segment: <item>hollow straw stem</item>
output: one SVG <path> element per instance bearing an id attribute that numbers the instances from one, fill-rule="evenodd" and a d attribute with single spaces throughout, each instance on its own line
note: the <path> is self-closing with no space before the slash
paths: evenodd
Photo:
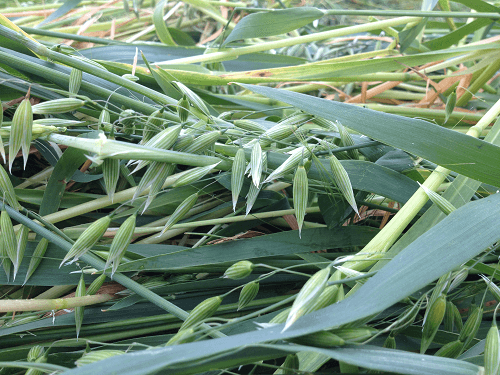
<path id="1" fill-rule="evenodd" d="M 203 226 L 225 224 L 248 221 L 252 220 L 272 218 L 287 215 L 293 215 L 295 211 L 294 209 L 287 209 L 285 210 L 281 210 L 245 215 L 219 218 L 207 220 L 202 220 L 177 224 L 173 225 L 171 229 L 193 228 Z M 134 229 L 134 234 L 144 234 L 153 233 L 161 231 L 164 227 L 139 227 Z M 64 233 L 71 237 L 81 234 L 87 228 L 74 228 L 64 230 Z M 319 207 L 308 207 L 305 213 L 319 213 L 320 211 Z M 118 228 L 108 228 L 106 234 L 111 236 L 117 232 Z"/>
<path id="2" fill-rule="evenodd" d="M 376 261 L 365 261 L 372 254 L 386 252 L 394 243 L 398 239 L 402 232 L 410 223 L 429 199 L 424 189 L 421 186 L 392 219 L 352 260 L 344 264 L 345 267 L 357 270 L 361 270 L 369 266 Z M 470 128 L 466 134 L 477 138 L 482 132 L 500 113 L 500 100 L 498 100 L 482 118 L 478 123 Z M 431 174 L 422 185 L 431 190 L 436 191 L 446 178 L 450 172 L 450 170 L 439 165 Z"/>
<path id="3" fill-rule="evenodd" d="M 109 294 L 101 294 L 97 295 L 92 295 L 80 297 L 51 299 L 26 299 L 0 300 L 0 312 L 27 311 L 42 311 L 66 309 L 83 306 L 87 306 L 106 302 L 114 298 L 114 296 Z"/>
<path id="4" fill-rule="evenodd" d="M 254 45 L 232 49 L 220 52 L 216 52 L 202 55 L 165 61 L 156 63 L 156 65 L 185 64 L 190 64 L 200 62 L 210 62 L 223 61 L 236 58 L 239 56 L 251 53 L 259 52 L 306 43 L 353 34 L 379 29 L 383 27 L 396 26 L 420 21 L 421 17 L 403 17 L 399 18 L 381 21 L 359 25 L 347 27 L 340 29 L 316 33 L 274 41 L 265 42 Z"/>
<path id="5" fill-rule="evenodd" d="M 119 85 L 125 88 L 129 89 L 147 97 L 161 104 L 177 104 L 176 100 L 156 91 L 112 73 L 105 70 L 100 69 L 93 65 L 84 61 L 51 50 L 45 46 L 19 33 L 4 26 L 0 25 L 0 35 L 23 45 L 31 50 L 38 55 L 46 57 L 49 59 L 80 70 Z"/>
<path id="6" fill-rule="evenodd" d="M 69 70 L 67 74 L 34 62 L 30 60 L 21 58 L 14 54 L 9 53 L 10 50 L 6 49 L 0 47 L 0 61 L 16 69 L 19 69 L 35 75 L 40 76 L 63 87 L 67 87 L 69 82 Z M 107 98 L 119 104 L 124 105 L 129 108 L 145 114 L 151 114 L 159 108 L 143 102 L 123 95 L 83 80 L 81 85 L 81 89 L 107 99 Z M 171 115 L 167 112 L 164 113 L 171 116 L 170 120 L 179 120 L 176 116 Z"/>
<path id="7" fill-rule="evenodd" d="M 116 272 L 112 279 L 159 307 L 167 311 L 182 320 L 185 320 L 189 314 L 185 311 L 138 283 L 132 280 L 123 274 Z M 0 210 L 5 209 L 11 218 L 19 222 L 65 251 L 68 252 L 71 250 L 72 244 L 66 241 L 60 237 L 54 234 L 10 207 L 0 202 Z M 86 253 L 79 258 L 92 267 L 100 270 L 104 269 L 105 262 L 96 256 L 90 253 Z M 217 331 L 211 331 L 210 334 L 214 337 L 225 337 L 225 335 Z"/>
<path id="8" fill-rule="evenodd" d="M 328 15 L 342 15 L 365 16 L 380 16 L 395 17 L 393 16 L 402 17 L 419 17 L 442 18 L 483 18 L 500 19 L 500 13 L 483 12 L 479 13 L 461 12 L 426 11 L 420 11 L 388 10 L 355 10 L 331 9 L 324 12 Z"/>

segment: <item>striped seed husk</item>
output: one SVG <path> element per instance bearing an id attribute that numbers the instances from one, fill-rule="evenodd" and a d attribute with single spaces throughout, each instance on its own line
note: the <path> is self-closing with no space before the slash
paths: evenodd
<path id="1" fill-rule="evenodd" d="M 274 373 L 276 374 L 291 375 L 296 374 L 298 369 L 299 369 L 299 359 L 297 355 L 298 354 L 289 354 L 285 359 L 285 360 L 281 367 Z"/>
<path id="2" fill-rule="evenodd" d="M 198 198 L 198 193 L 194 193 L 186 198 L 176 209 L 169 218 L 164 228 L 160 234 L 161 235 L 167 231 L 187 214 L 195 204 Z"/>
<path id="3" fill-rule="evenodd" d="M 432 342 L 444 317 L 445 312 L 446 308 L 446 296 L 442 293 L 428 308 L 428 312 L 424 322 L 422 336 L 420 353 L 423 354 L 427 349 Z"/>
<path id="4" fill-rule="evenodd" d="M 337 123 L 337 128 L 338 126 L 342 146 L 346 147 L 348 146 L 352 146 L 356 145 L 350 133 L 339 123 Z M 353 159 L 355 160 L 359 159 L 359 153 L 358 149 L 350 149 L 352 150 L 347 150 L 347 154 Z"/>
<path id="5" fill-rule="evenodd" d="M 288 316 L 291 310 L 291 308 L 287 308 L 272 318 L 269 322 L 271 324 L 281 324 L 285 323 Z"/>
<path id="6" fill-rule="evenodd" d="M 245 285 L 242 289 L 239 296 L 238 307 L 237 311 L 239 311 L 246 307 L 249 303 L 253 301 L 257 295 L 260 287 L 260 285 L 256 280 Z"/>
<path id="7" fill-rule="evenodd" d="M 452 358 L 457 358 L 460 353 L 462 349 L 463 343 L 458 340 L 456 340 L 443 345 L 435 354 L 435 356 L 441 357 Z"/>
<path id="8" fill-rule="evenodd" d="M 389 335 L 386 339 L 383 345 L 384 348 L 392 349 L 396 349 L 396 342 L 395 337 L 391 334 L 389 334 Z"/>
<path id="9" fill-rule="evenodd" d="M 301 232 L 303 225 L 307 207 L 308 201 L 308 182 L 307 173 L 303 165 L 299 165 L 295 174 L 293 182 L 293 201 L 296 219 L 297 221 L 299 233 L 299 237 L 301 237 Z"/>
<path id="10" fill-rule="evenodd" d="M 115 159 L 107 158 L 103 160 L 102 169 L 105 188 L 108 195 L 112 202 L 113 202 L 115 192 L 118 181 L 120 174 L 120 159 Z"/>
<path id="11" fill-rule="evenodd" d="M 358 215 L 358 211 L 352 187 L 349 177 L 345 169 L 335 155 L 331 154 L 329 158 L 331 171 L 333 176 L 334 181 L 337 187 L 340 191 L 346 200 L 351 206 Z"/>
<path id="12" fill-rule="evenodd" d="M 277 168 L 263 181 L 265 182 L 269 182 L 275 179 L 282 177 L 286 174 L 289 173 L 298 166 L 301 161 L 310 157 L 311 156 L 311 152 L 307 147 L 303 146 L 297 148 L 293 150 L 289 157 Z"/>
<path id="13" fill-rule="evenodd" d="M 486 339 L 484 353 L 484 365 L 485 375 L 498 375 L 500 368 L 500 341 L 498 328 L 496 322 L 496 317 L 495 315 L 491 326 L 487 334 Z"/>
<path id="14" fill-rule="evenodd" d="M 460 332 L 458 340 L 462 342 L 463 344 L 462 350 L 465 350 L 473 339 L 474 339 L 479 329 L 482 320 L 483 314 L 483 307 L 474 307 L 471 313 Z"/>
<path id="15" fill-rule="evenodd" d="M 0 166 L 0 194 L 7 202 L 11 207 L 17 210 L 21 210 L 21 206 L 18 201 L 15 194 L 14 188 L 10 179 L 6 171 L 3 166 Z"/>
<path id="16" fill-rule="evenodd" d="M 70 97 L 75 97 L 78 93 L 79 92 L 82 81 L 82 71 L 78 69 L 72 68 L 70 73 L 69 80 L 69 89 Z"/>
<path id="17" fill-rule="evenodd" d="M 14 266 L 14 272 L 13 279 L 15 280 L 18 271 L 22 261 L 27 244 L 28 240 L 29 228 L 23 225 L 22 224 L 16 235 L 16 260 L 17 261 L 13 262 Z"/>
<path id="18" fill-rule="evenodd" d="M 76 261 L 96 244 L 105 232 L 107 229 L 111 221 L 111 216 L 105 216 L 92 223 L 79 237 L 73 245 L 62 261 L 59 267 L 60 267 L 70 259 L 73 258 L 69 263 L 70 264 Z"/>
<path id="19" fill-rule="evenodd" d="M 454 326 L 458 329 L 456 330 L 461 331 L 463 328 L 463 322 L 462 317 L 458 308 L 454 303 L 452 306 L 454 317 Z"/>
<path id="20" fill-rule="evenodd" d="M 297 126 L 293 126 L 287 125 L 277 124 L 260 135 L 259 139 L 248 143 L 243 147 L 248 147 L 253 146 L 254 142 L 259 142 L 262 148 L 266 147 L 270 145 L 274 142 L 279 141 L 291 135 L 297 128 Z"/>
<path id="21" fill-rule="evenodd" d="M 251 132 L 255 134 L 260 134 L 264 133 L 266 129 L 259 124 L 258 122 L 250 120 L 244 119 L 240 119 L 238 120 L 234 120 L 233 123 L 236 127 L 241 129 L 247 131 Z"/>
<path id="22" fill-rule="evenodd" d="M 0 261 L 6 275 L 7 281 L 10 281 L 10 275 L 12 264 L 5 247 L 4 242 L 3 236 L 0 236 Z"/>
<path id="23" fill-rule="evenodd" d="M 163 130 L 159 133 L 152 137 L 144 146 L 153 148 L 166 149 L 164 150 L 171 148 L 177 140 L 179 136 L 182 126 L 180 125 L 176 125 L 167 128 Z M 144 167 L 152 162 L 148 160 L 140 160 L 135 168 L 131 173 L 135 173 Z M 127 163 L 131 165 L 131 162 Z"/>
<path id="24" fill-rule="evenodd" d="M 303 286 L 297 296 L 293 304 L 285 325 L 283 331 L 289 328 L 297 319 L 305 314 L 316 301 L 326 287 L 331 268 L 328 267 L 315 273 Z"/>
<path id="25" fill-rule="evenodd" d="M 17 259 L 17 241 L 12 222 L 6 210 L 2 210 L 0 217 L 0 224 L 2 236 L 4 243 L 4 248 L 10 260 L 14 266 L 14 269 L 17 269 L 16 263 Z"/>
<path id="26" fill-rule="evenodd" d="M 211 118 L 210 112 L 207 107 L 205 103 L 200 97 L 187 87 L 183 84 L 180 82 L 175 81 L 171 82 L 181 91 L 181 93 L 185 95 L 192 106 L 200 111 L 205 115 L 210 118 Z"/>
<path id="27" fill-rule="evenodd" d="M 456 96 L 456 91 L 453 91 L 448 97 L 446 102 L 445 111 L 445 119 L 444 124 L 446 124 L 446 123 L 453 112 L 454 109 L 456 104 L 457 94 Z"/>
<path id="28" fill-rule="evenodd" d="M 74 308 L 75 323 L 76 329 L 76 335 L 77 339 L 78 339 L 81 328 L 83 322 L 84 314 L 84 307 L 82 306 L 78 306 Z M 75 297 L 82 297 L 86 295 L 85 282 L 84 278 L 84 274 L 82 273 L 78 284 L 75 293 Z"/>
<path id="29" fill-rule="evenodd" d="M 236 205 L 238 201 L 239 195 L 243 186 L 244 176 L 246 165 L 245 152 L 243 148 L 239 148 L 234 158 L 231 171 L 231 186 L 233 207 L 233 211 L 235 211 Z"/>
<path id="30" fill-rule="evenodd" d="M 184 329 L 179 331 L 172 337 L 170 339 L 165 345 L 166 346 L 179 345 L 184 343 L 188 343 L 194 341 L 196 337 L 194 328 L 187 328 L 189 329 Z"/>
<path id="31" fill-rule="evenodd" d="M 2 157 L 4 163 L 6 162 L 6 158 L 4 145 L 2 137 L 0 135 L 0 153 Z M 3 111 L 4 110 L 0 111 L 0 128 L 2 127 L 3 123 Z M 0 99 L 0 101 L 0 107 L 2 104 Z M 3 107 L 2 108 L 3 110 Z"/>
<path id="32" fill-rule="evenodd" d="M 148 118 L 144 127 L 143 133 L 143 137 L 140 144 L 145 144 L 161 131 L 164 130 L 164 126 L 166 121 L 162 117 L 164 110 L 162 107 L 161 109 L 157 110 L 151 114 Z"/>
<path id="33" fill-rule="evenodd" d="M 137 186 L 132 199 L 135 200 L 139 196 L 153 184 L 156 179 L 161 175 L 161 173 L 166 167 L 169 163 L 153 161 L 148 167 L 142 178 Z"/>
<path id="34" fill-rule="evenodd" d="M 279 125 L 289 125 L 287 126 L 293 125 L 298 126 L 296 125 L 301 125 L 311 120 L 314 116 L 298 111 L 296 111 L 296 112 L 289 116 L 283 119 L 278 122 Z"/>
<path id="35" fill-rule="evenodd" d="M 420 184 L 420 186 L 424 191 L 431 201 L 446 215 L 448 215 L 456 209 L 452 203 L 439 194 L 429 189 L 424 185 Z"/>
<path id="36" fill-rule="evenodd" d="M 27 357 L 27 361 L 29 362 L 33 362 L 35 361 L 44 354 L 45 350 L 43 346 L 38 345 L 34 345 L 30 350 L 28 353 Z"/>
<path id="37" fill-rule="evenodd" d="M 179 151 L 184 149 L 194 142 L 194 136 L 191 134 L 187 134 L 179 137 L 179 138 L 176 142 L 172 148 L 175 151 Z"/>
<path id="38" fill-rule="evenodd" d="M 86 294 L 84 295 L 95 295 L 102 286 L 106 278 L 106 276 L 103 272 L 103 274 L 99 275 L 89 286 L 86 291 Z"/>
<path id="39" fill-rule="evenodd" d="M 41 370 L 34 368 L 29 368 L 25 373 L 25 375 L 41 375 L 45 374 L 45 372 Z M 46 363 L 47 361 L 47 357 L 48 356 L 44 355 L 35 360 L 34 362 L 37 363 Z"/>
<path id="40" fill-rule="evenodd" d="M 454 304 L 450 301 L 447 301 L 446 306 L 445 314 L 443 319 L 443 323 L 445 331 L 452 332 L 453 332 L 454 322 L 454 318 L 453 307 L 450 305 Z"/>
<path id="41" fill-rule="evenodd" d="M 142 213 L 144 213 L 160 191 L 165 183 L 166 179 L 171 175 L 172 175 L 176 168 L 176 164 L 169 163 L 165 163 L 164 167 L 159 171 L 158 175 L 151 184 L 149 190 L 148 196 L 146 202 L 144 203 L 144 207 Z"/>
<path id="42" fill-rule="evenodd" d="M 37 245 L 34 251 L 29 264 L 24 283 L 22 284 L 25 284 L 35 271 L 42 260 L 48 246 L 49 241 L 45 238 L 42 238 Z"/>
<path id="43" fill-rule="evenodd" d="M 193 154 L 200 154 L 211 148 L 215 143 L 218 139 L 222 133 L 219 131 L 210 131 L 199 136 L 195 138 L 193 142 L 184 149 L 180 151 Z"/>
<path id="44" fill-rule="evenodd" d="M 199 167 L 193 168 L 185 172 L 177 178 L 177 179 L 172 185 L 172 187 L 177 187 L 187 185 L 197 181 L 202 178 L 215 168 L 220 162 L 204 167 Z"/>
<path id="45" fill-rule="evenodd" d="M 215 296 L 205 300 L 199 304 L 191 311 L 189 315 L 181 326 L 179 331 L 190 328 L 201 321 L 210 317 L 216 312 L 220 305 L 222 301 L 222 296 Z"/>
<path id="46" fill-rule="evenodd" d="M 118 230 L 111 244 L 108 258 L 104 267 L 107 268 L 113 263 L 111 278 L 116 271 L 130 243 L 133 236 L 136 225 L 137 214 L 133 214 L 124 221 Z"/>
<path id="47" fill-rule="evenodd" d="M 377 333 L 379 331 L 370 327 L 364 326 L 366 327 L 350 328 L 341 328 L 330 331 L 332 332 L 347 342 L 354 343 L 365 341 Z"/>
<path id="48" fill-rule="evenodd" d="M 98 120 L 98 129 L 102 130 L 106 130 L 106 126 L 111 126 L 110 121 L 111 121 L 110 116 L 110 114 L 106 106 L 100 113 Z"/>
<path id="49" fill-rule="evenodd" d="M 185 123 L 188 119 L 189 115 L 189 109 L 190 105 L 186 95 L 182 95 L 184 96 L 178 101 L 177 106 L 177 113 L 181 122 L 181 123 Z"/>
<path id="50" fill-rule="evenodd" d="M 57 114 L 75 111 L 85 105 L 85 101 L 80 99 L 72 98 L 65 98 L 61 99 L 56 99 L 44 102 L 37 104 L 32 107 L 33 114 Z"/>
<path id="51" fill-rule="evenodd" d="M 246 197 L 247 201 L 246 202 L 246 214 L 247 216 L 250 212 L 260 192 L 261 188 L 256 186 L 252 183 L 250 186 L 249 190 Z"/>
<path id="52" fill-rule="evenodd" d="M 223 277 L 228 279 L 235 280 L 242 279 L 248 277 L 252 272 L 255 267 L 253 263 L 247 260 L 240 261 L 235 263 L 226 270 Z"/>
<path id="53" fill-rule="evenodd" d="M 320 331 L 314 333 L 294 338 L 290 340 L 291 342 L 302 345 L 318 347 L 330 347 L 341 346 L 345 345 L 345 340 L 334 333 L 325 331 Z"/>
<path id="54" fill-rule="evenodd" d="M 335 303 L 336 297 L 337 294 L 339 290 L 339 286 L 337 285 L 329 285 L 331 286 L 327 286 L 318 298 L 315 303 L 308 312 L 316 311 Z"/>
<path id="55" fill-rule="evenodd" d="M 259 188 L 262 175 L 264 156 L 260 143 L 256 142 L 252 148 L 250 166 L 251 164 L 250 171 L 253 185 L 254 185 Z"/>
<path id="56" fill-rule="evenodd" d="M 75 364 L 79 367 L 100 361 L 117 355 L 125 354 L 125 351 L 115 350 L 95 350 L 84 354 L 81 358 L 75 361 Z"/>
<path id="57" fill-rule="evenodd" d="M 12 121 L 9 142 L 9 171 L 12 171 L 12 166 L 18 151 L 22 149 L 22 153 L 24 162 L 24 168 L 26 167 L 32 135 L 33 121 L 33 113 L 30 101 L 26 97 L 19 105 L 14 114 Z"/>
<path id="58" fill-rule="evenodd" d="M 327 130 L 331 131 L 338 132 L 338 128 L 335 124 L 335 123 L 329 120 L 320 117 L 316 117 L 311 121 L 315 124 Z"/>
<path id="59" fill-rule="evenodd" d="M 453 274 L 453 278 L 448 288 L 447 293 L 448 294 L 461 284 L 468 276 L 468 269 L 464 267 L 455 273 Z"/>

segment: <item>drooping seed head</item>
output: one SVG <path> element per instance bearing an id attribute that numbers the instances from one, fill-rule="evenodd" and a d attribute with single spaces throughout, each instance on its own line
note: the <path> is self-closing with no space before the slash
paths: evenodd
<path id="1" fill-rule="evenodd" d="M 73 97 L 77 95 L 80 89 L 80 88 L 82 81 L 82 71 L 78 69 L 74 68 L 72 68 L 70 73 L 69 80 L 69 89 L 70 97 Z"/>
<path id="2" fill-rule="evenodd" d="M 65 98 L 61 99 L 56 99 L 44 102 L 37 104 L 32 107 L 33 114 L 57 114 L 75 111 L 85 105 L 85 101 L 80 99 L 72 98 Z"/>
<path id="3" fill-rule="evenodd" d="M 20 149 L 22 151 L 24 163 L 24 168 L 26 167 L 32 135 L 33 121 L 33 113 L 31 104 L 28 98 L 25 98 L 19 105 L 14 114 L 12 121 L 9 142 L 9 171 L 12 171 L 12 166 L 15 158 Z"/>
<path id="4" fill-rule="evenodd" d="M 260 285 L 256 280 L 245 285 L 242 289 L 240 293 L 238 304 L 238 308 L 237 310 L 239 311 L 246 307 L 248 304 L 254 300 L 258 293 Z"/>
<path id="5" fill-rule="evenodd" d="M 72 263 L 76 261 L 96 244 L 108 228 L 111 221 L 111 216 L 105 216 L 92 223 L 79 237 L 73 245 L 62 261 L 60 267 L 70 259 L 73 258 L 70 263 Z"/>
<path id="6" fill-rule="evenodd" d="M 293 184 L 293 201 L 295 213 L 296 218 L 299 229 L 299 237 L 301 237 L 301 232 L 304 221 L 305 216 L 308 202 L 308 190 L 309 192 L 307 173 L 303 165 L 300 165 L 297 169 L 294 177 Z"/>
<path id="7" fill-rule="evenodd" d="M 324 331 L 320 331 L 314 333 L 294 338 L 288 341 L 290 341 L 297 344 L 316 347 L 324 347 L 322 348 L 341 346 L 345 345 L 345 340 L 337 335 L 331 332 Z"/>
<path id="8" fill-rule="evenodd" d="M 193 168 L 185 172 L 177 178 L 177 179 L 172 185 L 172 187 L 177 187 L 187 185 L 197 181 L 206 175 L 216 167 L 220 162 L 204 167 L 199 167 Z"/>
<path id="9" fill-rule="evenodd" d="M 347 201 L 351 206 L 356 213 L 359 214 L 358 211 L 351 183 L 348 175 L 345 169 L 335 155 L 332 154 L 329 159 L 330 163 L 330 166 L 334 181 L 339 190 Z"/>
<path id="10" fill-rule="evenodd" d="M 135 230 L 136 224 L 136 219 L 137 215 L 133 214 L 124 221 L 118 230 L 111 244 L 108 258 L 105 267 L 107 269 L 112 262 L 114 267 L 112 268 L 111 277 L 112 277 L 119 265 L 129 245 Z"/>
<path id="11" fill-rule="evenodd" d="M 446 215 L 448 215 L 456 209 L 452 203 L 439 194 L 431 190 L 424 185 L 420 184 L 419 184 L 431 201 Z"/>
<path id="12" fill-rule="evenodd" d="M 169 218 L 165 226 L 160 235 L 161 235 L 171 228 L 171 227 L 185 216 L 189 212 L 196 202 L 198 198 L 198 193 L 194 193 L 186 198 L 176 209 Z"/>
<path id="13" fill-rule="evenodd" d="M 187 329 L 180 330 L 164 345 L 166 346 L 179 345 L 184 343 L 188 343 L 194 341 L 196 337 L 194 328 L 189 328 Z"/>
<path id="14" fill-rule="evenodd" d="M 125 354 L 125 351 L 115 350 L 95 350 L 84 354 L 81 358 L 74 362 L 78 366 L 76 367 L 81 367 L 93 363 L 118 355 Z"/>
<path id="15" fill-rule="evenodd" d="M 234 264 L 227 269 L 224 274 L 224 277 L 229 279 L 236 280 L 245 278 L 249 276 L 252 272 L 255 266 L 252 262 L 245 260 L 244 261 L 240 261 Z"/>
<path id="16" fill-rule="evenodd" d="M 231 184 L 233 207 L 233 211 L 235 211 L 236 206 L 241 190 L 243 186 L 244 176 L 246 165 L 245 153 L 243 148 L 239 148 L 234 158 L 231 171 Z"/>
<path id="17" fill-rule="evenodd" d="M 438 330 L 440 325 L 443 320 L 446 308 L 446 295 L 441 295 L 435 300 L 433 304 L 428 307 L 428 312 L 424 323 L 422 335 L 421 347 L 420 351 L 422 355 L 425 352 L 431 343 Z"/>
<path id="18" fill-rule="evenodd" d="M 330 267 L 328 267 L 317 272 L 304 284 L 296 298 L 289 314 L 283 331 L 289 328 L 297 319 L 305 314 L 316 301 L 316 300 L 321 294 L 325 288 L 327 283 L 330 271 Z"/>
<path id="19" fill-rule="evenodd" d="M 201 321 L 210 317 L 216 312 L 220 305 L 222 301 L 222 296 L 215 296 L 205 300 L 199 304 L 192 310 L 187 318 L 182 325 L 179 330 L 187 329 L 193 326 Z"/>

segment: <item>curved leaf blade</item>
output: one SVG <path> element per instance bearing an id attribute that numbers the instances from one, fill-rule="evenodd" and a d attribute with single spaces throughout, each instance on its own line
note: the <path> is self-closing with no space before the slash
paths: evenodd
<path id="1" fill-rule="evenodd" d="M 271 340 L 278 340 L 296 337 L 354 321 L 381 311 L 420 289 L 444 274 L 477 255 L 500 239 L 500 228 L 487 224 L 500 220 L 500 193 L 487 198 L 472 202 L 458 209 L 420 237 L 400 253 L 374 276 L 369 279 L 358 291 L 349 298 L 301 318 L 287 331 L 281 332 L 283 324 L 219 339 L 194 343 L 124 355 L 117 359 L 112 358 L 77 369 L 69 370 L 66 375 L 92 375 L 96 373 L 119 372 L 123 375 L 135 375 L 160 371 L 169 367 L 179 369 L 177 365 L 194 361 L 200 358 L 200 352 L 206 358 L 239 348 L 244 344 L 250 345 Z M 471 236 L 470 233 L 481 233 L 481 236 Z M 212 368 L 216 367 L 216 363 L 212 363 Z"/>
<path id="2" fill-rule="evenodd" d="M 242 39 L 257 38 L 271 36 L 282 34 L 295 30 L 310 23 L 315 20 L 321 18 L 325 13 L 320 9 L 312 7 L 300 7 L 268 12 L 262 12 L 250 14 L 242 19 L 236 26 L 224 42 L 223 46 L 233 41 Z"/>
<path id="3" fill-rule="evenodd" d="M 441 127 L 425 121 L 374 111 L 369 109 L 313 97 L 288 91 L 245 84 L 239 84 L 245 88 L 261 95 L 287 103 L 314 115 L 320 116 L 330 120 L 338 120 L 344 125 L 371 138 L 416 155 L 471 178 L 496 186 L 500 186 L 500 165 L 497 158 L 500 153 L 500 147 L 470 136 Z"/>

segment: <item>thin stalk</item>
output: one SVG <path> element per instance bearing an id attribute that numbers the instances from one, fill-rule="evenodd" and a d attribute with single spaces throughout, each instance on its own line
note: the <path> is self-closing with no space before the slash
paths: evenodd
<path id="1" fill-rule="evenodd" d="M 176 104 L 177 101 L 167 96 L 156 91 L 104 70 L 100 69 L 93 65 L 84 61 L 53 51 L 46 47 L 32 40 L 27 37 L 8 28 L 0 25 L 0 35 L 20 43 L 31 50 L 38 55 L 43 56 L 49 59 L 80 70 L 124 87 L 147 97 L 161 104 Z"/>
<path id="2" fill-rule="evenodd" d="M 105 302 L 115 298 L 113 295 L 107 294 L 100 294 L 96 295 L 92 295 L 81 297 L 50 299 L 15 299 L 11 300 L 5 299 L 0 300 L 0 312 L 27 311 L 45 311 L 67 309 L 82 306 L 87 306 Z"/>
<path id="3" fill-rule="evenodd" d="M 278 217 L 286 215 L 293 215 L 295 211 L 294 209 L 287 209 L 285 210 L 280 210 L 253 214 L 219 218 L 207 220 L 202 220 L 177 224 L 173 225 L 171 229 L 182 229 L 193 228 L 201 226 L 207 226 L 249 221 L 252 220 L 259 220 Z M 134 234 L 146 234 L 159 232 L 165 227 L 161 226 L 159 227 L 143 227 L 135 228 Z M 65 229 L 64 233 L 71 237 L 75 237 L 82 233 L 87 228 L 74 228 L 72 229 Z M 308 207 L 305 213 L 319 213 L 320 211 L 319 207 Z M 118 230 L 118 228 L 109 228 L 106 233 L 106 235 L 114 235 Z"/>
<path id="4" fill-rule="evenodd" d="M 460 107 L 465 106 L 475 93 L 494 76 L 500 68 L 500 58 L 495 59 L 497 60 L 492 61 L 490 65 L 485 69 L 477 79 L 475 79 L 462 96 L 456 101 L 456 106 Z"/>
<path id="5" fill-rule="evenodd" d="M 30 34 L 44 36 L 55 38 L 66 39 L 77 41 L 86 42 L 105 45 L 116 44 L 127 44 L 121 41 L 103 38 L 94 37 L 69 33 L 65 33 L 37 28 L 22 26 L 21 29 L 27 33 Z"/>
<path id="6" fill-rule="evenodd" d="M 428 11 L 419 11 L 387 10 L 355 10 L 331 9 L 324 12 L 328 15 L 343 15 L 366 16 L 409 17 L 418 17 L 441 18 L 483 18 L 500 19 L 500 14 L 496 13 L 480 12 L 482 13 L 458 12 Z"/>
<path id="7" fill-rule="evenodd" d="M 229 170 L 231 167 L 231 163 L 227 161 L 222 161 L 220 158 L 167 150 L 152 148 L 114 140 L 106 139 L 85 139 L 58 134 L 52 134 L 47 137 L 47 140 L 60 144 L 94 153 L 99 157 L 126 160 L 146 160 L 170 163 L 200 167 L 218 163 L 217 169 L 222 170 Z"/>
<path id="8" fill-rule="evenodd" d="M 198 62 L 210 62 L 223 61 L 236 58 L 241 55 L 296 45 L 297 44 L 307 43 L 363 32 L 365 32 L 389 26 L 395 26 L 420 21 L 421 17 L 403 17 L 395 19 L 376 22 L 348 27 L 336 30 L 332 30 L 296 37 L 289 38 L 280 40 L 261 43 L 254 45 L 232 49 L 220 52 L 216 52 L 198 56 L 176 59 L 157 63 L 157 65 L 182 64 L 190 64 Z"/>
<path id="9" fill-rule="evenodd" d="M 421 186 L 399 211 L 377 235 L 363 248 L 353 260 L 344 264 L 344 267 L 360 270 L 365 268 L 376 261 L 372 261 L 368 262 L 365 260 L 374 254 L 381 253 L 385 253 L 394 243 L 399 237 L 403 231 L 426 203 L 429 198 Z M 482 118 L 478 123 L 470 128 L 467 134 L 477 138 L 482 132 L 500 113 L 500 100 L 498 100 Z M 425 181 L 422 185 L 435 192 L 445 180 L 450 172 L 450 170 L 439 165 Z"/>
<path id="10" fill-rule="evenodd" d="M 29 60 L 21 58 L 13 54 L 10 54 L 8 49 L 0 48 L 0 61 L 16 69 L 19 69 L 40 76 L 53 82 L 62 87 L 67 87 L 69 80 L 69 71 L 67 74 L 33 62 Z M 130 98 L 99 86 L 89 83 L 84 80 L 81 85 L 81 89 L 85 91 L 90 92 L 103 98 L 110 98 L 110 100 L 134 110 L 149 115 L 158 109 L 153 106 L 132 98 Z M 176 116 L 172 116 L 171 120 L 176 120 Z M 163 112 L 168 116 L 168 112 Z"/>
<path id="11" fill-rule="evenodd" d="M 383 112 L 413 117 L 421 117 L 433 119 L 444 119 L 446 115 L 444 110 L 439 110 L 426 108 L 408 107 L 392 106 L 380 104 L 368 103 L 366 104 L 356 104 L 356 105 Z M 478 122 L 476 121 L 480 121 L 484 114 L 478 113 L 471 113 L 454 111 L 450 116 L 450 120 L 461 121 L 459 120 Z"/>

